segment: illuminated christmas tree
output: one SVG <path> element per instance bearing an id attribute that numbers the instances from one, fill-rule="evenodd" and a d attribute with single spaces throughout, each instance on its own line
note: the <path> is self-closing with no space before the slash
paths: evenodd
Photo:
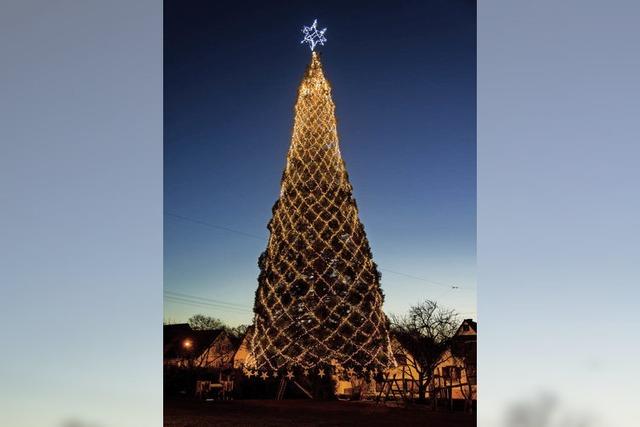
<path id="1" fill-rule="evenodd" d="M 374 262 L 363 226 L 360 221 L 349 178 L 340 152 L 330 84 L 324 76 L 319 54 L 313 50 L 317 43 L 324 44 L 324 30 L 317 31 L 315 21 L 313 27 L 305 27 L 305 41 L 311 43 L 312 57 L 298 90 L 292 139 L 281 183 L 280 197 L 273 207 L 273 216 L 268 226 L 270 233 L 267 249 L 259 258 L 260 275 L 255 301 L 254 333 L 251 339 L 252 372 L 265 377 L 315 373 L 321 377 L 335 368 L 356 376 L 368 376 L 389 366 L 393 361 L 388 332 L 388 321 L 382 310 L 383 296 L 380 286 L 380 275 Z"/>

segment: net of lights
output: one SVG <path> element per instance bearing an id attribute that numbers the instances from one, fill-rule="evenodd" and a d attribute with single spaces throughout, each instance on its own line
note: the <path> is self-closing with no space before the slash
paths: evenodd
<path id="1" fill-rule="evenodd" d="M 349 178 L 339 149 L 334 106 L 329 83 L 325 78 L 319 56 L 313 49 L 316 43 L 323 43 L 324 28 L 317 36 L 316 20 L 311 27 L 305 27 L 305 41 L 311 45 L 312 58 L 298 91 L 292 139 L 282 180 L 280 196 L 273 208 L 273 216 L 268 226 L 270 233 L 267 248 L 258 261 L 260 270 L 254 308 L 254 327 L 250 342 L 250 355 L 245 364 L 245 374 L 265 379 L 279 377 L 292 378 L 296 375 L 313 375 L 319 378 L 332 374 L 369 378 L 395 364 L 389 338 L 388 321 L 382 310 L 383 296 L 380 286 L 380 275 L 374 262 L 364 229 L 360 221 Z"/>

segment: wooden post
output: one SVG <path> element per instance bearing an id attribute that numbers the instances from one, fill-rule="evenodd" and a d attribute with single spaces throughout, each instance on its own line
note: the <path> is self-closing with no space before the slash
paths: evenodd
<path id="1" fill-rule="evenodd" d="M 313 399 L 313 395 L 299 384 L 299 383 L 294 380 L 292 382 L 306 395 L 311 399 Z"/>
<path id="2" fill-rule="evenodd" d="M 286 386 L 286 382 L 287 382 L 286 378 L 282 377 L 280 381 L 276 397 L 276 400 L 282 400 Z"/>

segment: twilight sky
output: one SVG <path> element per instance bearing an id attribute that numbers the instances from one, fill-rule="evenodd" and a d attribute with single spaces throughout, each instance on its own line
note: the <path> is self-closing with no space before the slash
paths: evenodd
<path id="1" fill-rule="evenodd" d="M 468 317 L 476 317 L 476 143 L 476 45 L 475 2 L 460 0 L 444 1 L 389 1 L 317 2 L 212 2 L 208 1 L 164 2 L 164 257 L 165 321 L 184 321 L 196 312 L 218 317 L 232 325 L 250 322 L 258 272 L 257 257 L 265 249 L 272 204 L 276 201 L 293 123 L 293 108 L 297 87 L 311 55 L 308 46 L 300 45 L 302 25 L 310 25 L 316 17 L 320 28 L 327 27 L 327 44 L 321 48 L 325 73 L 332 85 L 341 148 L 374 257 L 381 269 L 386 313 L 401 313 L 420 299 L 434 299 Z"/>

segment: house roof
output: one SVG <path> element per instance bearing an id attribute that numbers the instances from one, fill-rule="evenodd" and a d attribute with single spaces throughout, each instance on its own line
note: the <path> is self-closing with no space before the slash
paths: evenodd
<path id="1" fill-rule="evenodd" d="M 253 333 L 254 327 L 253 325 L 250 325 L 246 330 L 243 336 L 241 337 L 236 338 L 236 341 L 232 341 L 233 345 L 235 346 L 234 359 L 236 359 L 236 355 L 241 348 L 244 344 L 248 350 L 249 346 L 249 342 L 248 342 L 250 338 Z"/>
<path id="2" fill-rule="evenodd" d="M 237 350 L 241 343 L 244 338 L 244 335 L 241 337 L 236 336 L 231 334 L 229 334 L 228 337 L 229 340 L 235 349 Z"/>
<path id="3" fill-rule="evenodd" d="M 247 340 L 251 337 L 254 331 L 254 327 L 253 325 L 249 325 L 246 330 L 244 334 L 239 338 L 240 343 L 238 344 L 241 344 Z"/>
<path id="4" fill-rule="evenodd" d="M 460 334 L 464 326 L 467 325 L 469 326 L 471 330 L 477 334 L 477 322 L 476 322 L 472 319 L 464 319 L 457 331 L 456 335 Z"/>
<path id="5" fill-rule="evenodd" d="M 451 353 L 455 356 L 468 358 L 466 359 L 475 361 L 477 349 L 477 322 L 473 321 L 473 319 L 465 319 L 461 324 L 451 343 Z M 470 328 L 466 331 L 463 330 L 465 325 Z"/>
<path id="6" fill-rule="evenodd" d="M 164 335 L 164 343 L 166 344 L 168 339 L 172 339 L 178 335 L 187 334 L 193 331 L 188 323 L 182 323 L 180 324 L 172 324 L 164 325 L 163 329 Z"/>
<path id="7" fill-rule="evenodd" d="M 170 359 L 180 357 L 189 354 L 193 356 L 198 356 L 216 340 L 223 331 L 223 329 L 207 330 L 194 330 L 187 324 L 177 324 L 173 325 L 164 325 L 164 359 Z"/>

